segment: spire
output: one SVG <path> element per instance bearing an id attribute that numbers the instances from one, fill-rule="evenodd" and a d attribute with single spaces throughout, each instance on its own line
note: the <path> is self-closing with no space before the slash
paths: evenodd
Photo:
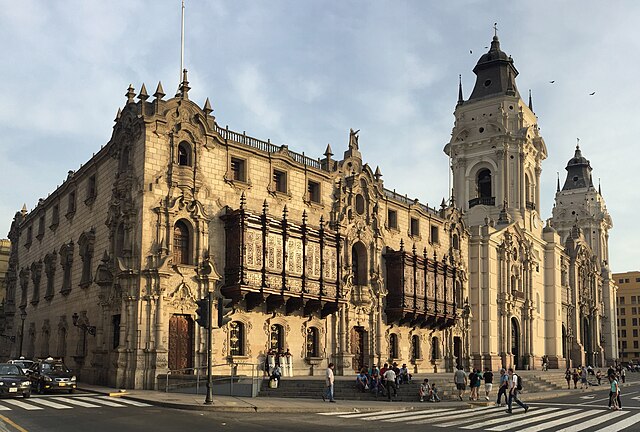
<path id="1" fill-rule="evenodd" d="M 22 208 L 20 212 L 23 215 L 21 216 L 25 216 L 28 212 L 26 205 L 26 203 L 23 203 L 23 204 Z"/>
<path id="2" fill-rule="evenodd" d="M 374 176 L 377 182 L 378 181 L 379 181 L 382 176 L 379 166 L 376 166 L 376 170 L 375 171 Z"/>
<path id="3" fill-rule="evenodd" d="M 602 195 L 601 189 L 601 185 L 600 178 L 598 180 L 598 191 L 599 195 Z"/>
<path id="4" fill-rule="evenodd" d="M 557 172 L 557 192 L 561 191 L 560 190 L 560 185 L 559 172 Z"/>
<path id="5" fill-rule="evenodd" d="M 497 30 L 494 34 L 489 51 L 481 56 L 473 70 L 477 77 L 473 90 L 465 103 L 473 102 L 474 100 L 481 99 L 492 96 L 497 96 L 506 95 L 520 97 L 515 82 L 518 72 L 514 65 L 511 57 L 501 50 L 500 42 L 497 36 Z"/>
<path id="6" fill-rule="evenodd" d="M 210 115 L 213 110 L 212 110 L 210 102 L 208 97 L 207 96 L 203 110 L 207 116 Z"/>
<path id="7" fill-rule="evenodd" d="M 161 100 L 165 95 L 161 82 L 162 81 L 159 81 L 155 92 L 154 95 L 154 96 L 157 100 Z"/>
<path id="8" fill-rule="evenodd" d="M 330 144 L 327 144 L 326 151 L 325 149 L 324 156 L 328 159 L 330 159 L 333 154 Z"/>
<path id="9" fill-rule="evenodd" d="M 149 98 L 149 96 L 146 89 L 145 84 L 143 83 L 139 94 L 138 95 L 138 99 L 144 102 L 145 101 Z"/>
<path id="10" fill-rule="evenodd" d="M 529 89 L 529 101 L 528 105 L 529 109 L 533 112 L 533 107 L 532 100 L 531 89 Z"/>
<path id="11" fill-rule="evenodd" d="M 579 138 L 577 138 L 577 142 L 574 157 L 569 160 L 566 167 L 567 175 L 565 183 L 562 190 L 568 190 L 586 188 L 592 188 L 593 184 L 591 174 L 592 169 L 589 161 L 582 154 L 579 144 Z"/>
<path id="12" fill-rule="evenodd" d="M 459 74 L 459 83 L 458 96 L 458 100 L 457 105 L 460 105 L 464 103 L 463 93 L 462 86 L 461 78 L 461 74 Z"/>
<path id="13" fill-rule="evenodd" d="M 121 117 L 122 112 L 120 108 L 119 107 L 116 115 L 116 119 L 115 117 L 114 122 L 117 122 Z"/>

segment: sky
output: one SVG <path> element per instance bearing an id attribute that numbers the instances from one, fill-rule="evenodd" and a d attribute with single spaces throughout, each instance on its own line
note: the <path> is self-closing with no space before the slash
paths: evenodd
<path id="1" fill-rule="evenodd" d="M 541 215 L 544 221 L 551 216 L 558 172 L 563 184 L 567 161 L 573 156 L 577 137 L 584 156 L 590 160 L 596 187 L 599 181 L 614 225 L 610 233 L 610 268 L 615 272 L 640 270 L 640 232 L 637 228 L 640 194 L 635 175 L 640 174 L 637 137 L 640 57 L 639 2 L 576 0 L 509 1 L 351 0 L 185 0 L 185 68 L 189 69 L 190 99 L 202 105 L 208 96 L 218 124 L 317 158 L 329 142 L 337 158 L 347 147 L 350 128 L 360 129 L 359 145 L 365 162 L 381 170 L 386 187 L 436 207 L 448 193 L 448 160 L 443 151 L 453 127 L 459 73 L 467 99 L 476 79 L 472 69 L 491 41 L 496 21 L 502 50 L 513 57 L 518 72 L 517 85 L 523 98 L 532 89 L 534 110 L 549 153 L 542 170 Z M 0 237 L 6 237 L 14 214 L 25 204 L 30 210 L 109 140 L 117 110 L 124 106 L 129 83 L 138 92 L 143 82 L 151 95 L 161 80 L 166 94 L 173 95 L 180 81 L 180 0 L 0 0 L 0 42 L 4 60 L 0 72 L 0 184 L 5 185 L 0 200 Z"/>

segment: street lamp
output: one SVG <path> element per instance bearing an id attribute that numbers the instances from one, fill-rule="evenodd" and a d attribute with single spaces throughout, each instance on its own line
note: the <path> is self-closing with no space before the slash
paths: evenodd
<path id="1" fill-rule="evenodd" d="M 19 353 L 19 357 L 22 357 L 23 353 L 24 328 L 25 322 L 27 315 L 26 311 L 23 307 L 20 314 L 21 318 L 21 332 L 20 336 Z"/>
<path id="2" fill-rule="evenodd" d="M 78 324 L 79 315 L 75 312 L 72 316 L 72 320 L 74 327 L 78 327 L 84 331 L 85 333 L 89 333 L 90 335 L 95 336 L 96 334 L 96 326 L 90 326 L 83 323 Z"/>

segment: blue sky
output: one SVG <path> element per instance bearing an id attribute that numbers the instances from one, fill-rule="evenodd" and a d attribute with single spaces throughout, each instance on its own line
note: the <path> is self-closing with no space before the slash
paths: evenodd
<path id="1" fill-rule="evenodd" d="M 594 183 L 599 181 L 615 226 L 610 234 L 611 267 L 614 272 L 640 270 L 636 222 L 640 196 L 634 176 L 640 172 L 636 134 L 640 40 L 637 28 L 640 3 L 629 1 L 516 1 L 256 0 L 186 0 L 185 67 L 189 70 L 190 98 L 202 105 L 208 96 L 219 124 L 276 143 L 317 158 L 329 142 L 337 156 L 347 147 L 349 128 L 360 129 L 360 148 L 366 163 L 380 167 L 386 187 L 433 205 L 439 204 L 448 189 L 447 159 L 442 150 L 450 136 L 460 73 L 466 98 L 474 84 L 473 68 L 493 36 L 493 23 L 497 21 L 502 49 L 513 57 L 519 73 L 517 84 L 522 96 L 532 89 L 534 106 L 550 157 L 542 164 L 542 219 L 550 218 L 558 171 L 564 182 L 566 162 L 573 156 L 577 137 L 594 170 Z M 14 213 L 25 203 L 30 210 L 61 183 L 69 170 L 76 169 L 109 140 L 117 108 L 124 106 L 126 90 L 130 82 L 138 92 L 143 81 L 151 95 L 160 80 L 169 96 L 178 88 L 180 61 L 180 0 L 64 0 L 0 0 L 0 38 L 3 48 L 0 106 L 0 183 L 6 186 L 0 202 L 0 237 L 6 237 Z"/>

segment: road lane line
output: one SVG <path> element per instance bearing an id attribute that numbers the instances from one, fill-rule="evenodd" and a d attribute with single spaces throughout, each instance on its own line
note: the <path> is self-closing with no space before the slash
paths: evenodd
<path id="1" fill-rule="evenodd" d="M 514 420 L 513 414 L 511 415 L 505 415 L 505 417 L 486 421 L 482 421 L 482 417 L 477 419 L 481 421 L 472 425 L 463 426 L 462 429 L 473 429 L 490 426 L 496 425 L 500 423 L 510 422 Z M 535 421 L 535 417 L 540 414 L 558 411 L 558 409 L 554 408 L 544 408 L 542 409 L 534 410 L 532 414 L 527 415 L 527 419 L 532 422 Z M 524 410 L 520 411 L 524 414 Z M 515 414 L 516 416 L 519 414 Z"/>
<path id="2" fill-rule="evenodd" d="M 444 408 L 442 409 L 425 410 L 411 411 L 405 411 L 401 413 L 388 414 L 382 415 L 378 415 L 365 418 L 361 420 L 370 421 L 386 419 L 389 419 L 406 416 L 407 415 L 422 415 L 439 412 L 444 411 L 449 411 L 454 408 Z"/>
<path id="3" fill-rule="evenodd" d="M 423 416 L 416 417 L 415 421 L 407 422 L 407 424 L 426 424 L 431 423 L 434 417 L 442 417 L 446 420 L 450 420 L 449 414 L 453 414 L 450 412 L 443 413 Z M 454 410 L 461 412 L 459 413 L 466 415 L 469 413 L 474 412 L 478 414 L 483 416 L 487 413 L 491 413 L 497 410 L 505 409 L 501 407 L 479 407 L 481 408 L 467 409 L 463 409 L 461 410 L 458 408 Z M 440 424 L 436 424 L 435 426 L 440 426 Z"/>
<path id="4" fill-rule="evenodd" d="M 125 399 L 121 397 L 120 396 L 117 400 L 118 402 L 134 406 L 141 407 L 149 407 L 154 405 L 128 399 Z M 99 397 L 102 399 L 106 399 L 110 400 L 114 399 L 109 396 L 103 396 Z"/>
<path id="5" fill-rule="evenodd" d="M 369 412 L 350 414 L 344 415 L 340 415 L 337 417 L 346 418 L 354 418 L 365 417 L 373 415 L 379 415 L 395 413 L 403 412 L 407 412 L 408 411 L 403 409 L 401 410 L 391 410 L 387 411 Z"/>
<path id="6" fill-rule="evenodd" d="M 318 415 L 331 416 L 335 416 L 354 413 L 354 411 L 349 411 L 345 412 L 327 412 L 317 413 Z"/>
<path id="7" fill-rule="evenodd" d="M 605 414 L 594 418 L 588 421 L 562 429 L 555 432 L 579 432 L 590 428 L 598 425 L 602 423 L 611 421 L 616 418 L 625 415 L 629 413 L 628 411 L 612 411 L 611 413 Z"/>
<path id="8" fill-rule="evenodd" d="M 0 411 L 10 411 L 11 409 L 11 408 L 4 406 L 5 405 L 0 405 Z"/>
<path id="9" fill-rule="evenodd" d="M 535 432 L 570 423 L 576 421 L 584 420 L 589 417 L 602 414 L 605 411 L 597 410 L 581 411 L 571 416 L 565 416 L 576 410 L 566 410 L 558 414 L 565 415 L 564 417 L 550 421 L 545 421 L 544 423 L 529 427 L 528 428 L 519 430 L 519 432 Z M 524 426 L 531 423 L 529 422 L 523 421 L 513 426 L 515 427 Z M 550 417 L 543 420 L 548 420 L 554 417 Z M 489 429 L 493 431 L 497 429 Z M 498 429 L 502 431 L 506 429 Z"/>
<path id="10" fill-rule="evenodd" d="M 83 407 L 91 408 L 102 407 L 99 405 L 97 405 L 78 400 L 77 397 L 70 397 L 65 399 L 65 403 L 67 403 L 78 406 Z"/>
<path id="11" fill-rule="evenodd" d="M 472 416 L 471 418 L 466 418 L 441 424 L 434 425 L 440 427 L 445 427 L 458 426 L 466 423 L 470 423 L 479 420 Z M 504 410 L 498 412 L 493 412 L 482 416 L 482 419 L 488 419 L 492 418 L 505 416 Z"/>
<path id="12" fill-rule="evenodd" d="M 2 415 L 0 415 L 0 420 L 10 425 L 14 428 L 19 432 L 28 432 L 28 431 L 8 418 Z"/>
<path id="13" fill-rule="evenodd" d="M 10 404 L 26 410 L 39 410 L 43 409 L 43 408 L 22 402 L 23 401 L 11 400 L 6 400 L 5 403 L 9 403 Z"/>

